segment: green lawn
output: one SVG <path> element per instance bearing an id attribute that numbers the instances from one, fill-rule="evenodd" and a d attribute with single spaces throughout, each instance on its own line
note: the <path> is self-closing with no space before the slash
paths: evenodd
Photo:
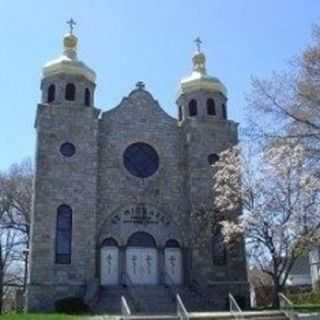
<path id="1" fill-rule="evenodd" d="M 1 316 L 1 320 L 40 320 L 46 318 L 44 319 L 51 320 L 60 320 L 64 319 L 69 320 L 84 319 L 85 317 L 76 316 L 72 316 L 60 314 L 6 314 Z"/>
<path id="2" fill-rule="evenodd" d="M 43 320 L 41 319 L 50 320 L 112 320 L 119 319 L 119 317 L 111 316 L 88 316 L 83 315 L 79 316 L 73 315 L 55 314 L 51 313 L 43 314 L 37 313 L 39 314 L 27 314 L 21 313 L 17 314 L 13 313 L 14 314 L 8 314 L 0 315 L 0 319 L 3 320 Z"/>

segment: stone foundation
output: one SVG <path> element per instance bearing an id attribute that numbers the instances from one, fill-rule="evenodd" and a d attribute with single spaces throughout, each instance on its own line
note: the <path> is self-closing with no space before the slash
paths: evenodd
<path id="1" fill-rule="evenodd" d="M 51 312 L 55 311 L 55 301 L 62 299 L 69 297 L 76 297 L 83 298 L 85 291 L 85 286 L 75 286 L 51 285 L 29 285 L 27 289 L 26 302 L 26 312 Z"/>

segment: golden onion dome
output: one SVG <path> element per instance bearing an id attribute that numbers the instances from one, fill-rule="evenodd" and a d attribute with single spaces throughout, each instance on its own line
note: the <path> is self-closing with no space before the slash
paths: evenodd
<path id="1" fill-rule="evenodd" d="M 78 39 L 72 32 L 65 34 L 63 41 L 64 50 L 61 56 L 54 60 L 50 61 L 43 67 L 42 72 L 42 77 L 44 78 L 59 74 L 64 74 L 81 76 L 94 83 L 96 79 L 96 73 L 84 63 L 78 59 L 77 54 L 77 49 Z"/>
<path id="2" fill-rule="evenodd" d="M 227 96 L 227 90 L 223 83 L 219 79 L 215 77 L 209 76 L 206 71 L 206 58 L 204 54 L 200 50 L 200 46 L 201 40 L 196 38 L 197 48 L 195 53 L 192 58 L 193 66 L 193 70 L 191 75 L 182 79 L 180 83 L 180 94 L 190 93 L 201 90 L 204 90 L 210 92 L 219 92 L 226 96 Z"/>

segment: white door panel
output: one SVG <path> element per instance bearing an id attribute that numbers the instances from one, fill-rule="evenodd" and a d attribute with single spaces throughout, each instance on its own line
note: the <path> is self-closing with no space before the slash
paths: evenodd
<path id="1" fill-rule="evenodd" d="M 101 285 L 117 285 L 119 281 L 119 249 L 116 247 L 103 247 L 101 250 Z"/>
<path id="2" fill-rule="evenodd" d="M 158 280 L 157 255 L 157 250 L 153 248 L 128 248 L 126 258 L 127 256 L 127 272 L 131 280 L 135 284 L 157 284 Z"/>
<path id="3" fill-rule="evenodd" d="M 175 284 L 181 284 L 182 282 L 182 254 L 180 248 L 166 248 L 165 251 L 165 269 L 167 274 L 168 274 Z"/>

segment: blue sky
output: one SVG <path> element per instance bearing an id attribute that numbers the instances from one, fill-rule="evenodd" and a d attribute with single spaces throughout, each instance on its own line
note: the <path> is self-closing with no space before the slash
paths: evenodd
<path id="1" fill-rule="evenodd" d="M 97 74 L 96 107 L 106 110 L 118 104 L 123 96 L 128 95 L 137 81 L 142 80 L 146 83 L 146 87 L 169 114 L 176 116 L 175 101 L 179 80 L 191 72 L 191 59 L 194 49 L 193 39 L 199 35 L 203 41 L 203 50 L 207 56 L 207 68 L 210 74 L 219 77 L 229 89 L 229 117 L 236 121 L 243 122 L 245 102 L 245 93 L 250 91 L 250 76 L 268 77 L 272 70 L 281 70 L 292 57 L 298 54 L 310 40 L 311 25 L 320 21 L 320 0 L 132 0 L 67 0 L 43 1 L 0 0 L 0 89 L 1 95 L 0 110 L 1 114 L 0 131 L 0 170 L 4 170 L 12 164 L 34 154 L 35 136 L 34 123 L 36 106 L 40 99 L 40 76 L 42 66 L 49 60 L 58 56 L 62 51 L 62 38 L 67 29 L 65 22 L 72 16 L 77 22 L 76 33 L 79 38 L 79 57 L 95 70 Z"/>

